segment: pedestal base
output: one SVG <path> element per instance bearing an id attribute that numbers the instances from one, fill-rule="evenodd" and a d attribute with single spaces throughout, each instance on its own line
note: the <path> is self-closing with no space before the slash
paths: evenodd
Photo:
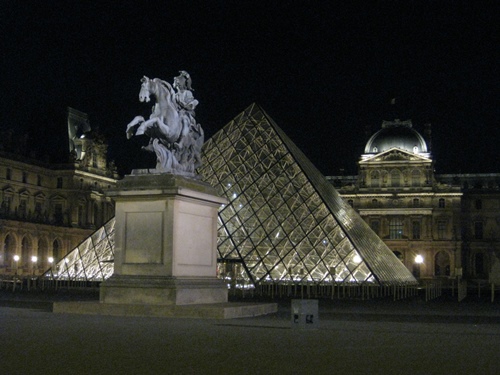
<path id="1" fill-rule="evenodd" d="M 227 287 L 223 281 L 216 278 L 176 277 L 162 277 L 119 275 L 114 275 L 101 284 L 100 289 L 100 299 L 101 303 L 110 304 L 131 304 L 160 305 L 186 305 L 205 304 L 224 303 L 228 301 L 228 294 Z"/>
<path id="2" fill-rule="evenodd" d="M 73 314 L 96 315 L 119 316 L 157 317 L 166 318 L 185 318 L 208 319 L 230 319 L 237 318 L 252 317 L 275 313 L 278 311 L 276 303 L 226 303 L 210 304 L 178 306 L 170 305 L 152 305 L 108 304 L 96 302 L 55 302 L 53 305 L 53 313 L 66 314 Z"/>

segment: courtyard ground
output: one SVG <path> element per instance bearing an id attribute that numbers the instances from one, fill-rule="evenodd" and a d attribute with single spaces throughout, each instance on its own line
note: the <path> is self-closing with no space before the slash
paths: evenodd
<path id="1" fill-rule="evenodd" d="M 420 296 L 405 300 L 319 300 L 319 319 L 312 329 L 297 329 L 291 325 L 289 300 L 280 300 L 278 313 L 261 317 L 227 320 L 121 317 L 52 314 L 51 300 L 92 299 L 96 297 L 95 293 L 61 293 L 55 294 L 29 293 L 13 293 L 0 291 L 0 338 L 2 345 L 0 360 L 0 373 L 8 375 L 49 374 L 499 374 L 500 322 L 500 302 L 491 303 L 488 298 L 470 297 L 459 303 L 448 295 L 426 303 Z"/>

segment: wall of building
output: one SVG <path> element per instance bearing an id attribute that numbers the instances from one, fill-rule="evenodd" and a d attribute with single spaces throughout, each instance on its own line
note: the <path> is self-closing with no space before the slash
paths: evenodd
<path id="1" fill-rule="evenodd" d="M 28 158 L 14 153 L 0 152 L 0 275 L 14 275 L 39 274 L 50 267 L 50 262 L 57 262 L 82 241 L 114 216 L 114 202 L 104 194 L 106 190 L 115 186 L 117 176 L 107 167 L 106 148 L 102 141 L 95 142 L 90 139 L 86 141 L 87 154 L 85 158 L 62 165 L 53 165 Z"/>

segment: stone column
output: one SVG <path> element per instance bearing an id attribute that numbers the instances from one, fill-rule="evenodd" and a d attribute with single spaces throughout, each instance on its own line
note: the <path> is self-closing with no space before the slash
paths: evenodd
<path id="1" fill-rule="evenodd" d="M 183 305 L 227 302 L 227 288 L 222 280 L 216 279 L 216 253 L 218 208 L 227 201 L 218 196 L 214 188 L 200 181 L 170 174 L 136 174 L 127 176 L 117 184 L 116 188 L 106 194 L 115 200 L 116 208 L 114 274 L 100 286 L 100 299 L 102 303 L 124 304 Z"/>

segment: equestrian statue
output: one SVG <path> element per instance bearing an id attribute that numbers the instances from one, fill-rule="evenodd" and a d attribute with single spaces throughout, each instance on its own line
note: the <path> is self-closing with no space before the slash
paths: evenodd
<path id="1" fill-rule="evenodd" d="M 143 147 L 146 151 L 155 152 L 157 159 L 156 172 L 178 174 L 188 176 L 195 176 L 195 171 L 201 164 L 201 148 L 204 142 L 204 132 L 200 125 L 196 123 L 194 111 L 199 102 L 193 97 L 190 74 L 181 70 L 179 76 L 175 77 L 173 85 L 157 78 L 151 79 L 145 76 L 141 80 L 141 88 L 139 94 L 139 102 L 150 102 L 150 96 L 156 97 L 156 102 L 152 108 L 152 113 L 147 120 L 141 116 L 136 116 L 127 126 L 126 133 L 129 140 L 134 134 L 134 129 L 136 136 L 145 135 L 150 138 L 148 146 Z"/>

